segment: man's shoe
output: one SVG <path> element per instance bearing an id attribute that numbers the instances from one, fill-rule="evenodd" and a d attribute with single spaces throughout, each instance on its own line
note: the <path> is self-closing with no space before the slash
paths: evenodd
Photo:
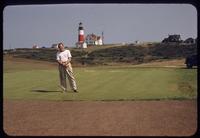
<path id="1" fill-rule="evenodd" d="M 73 91 L 78 93 L 78 91 L 76 90 Z"/>

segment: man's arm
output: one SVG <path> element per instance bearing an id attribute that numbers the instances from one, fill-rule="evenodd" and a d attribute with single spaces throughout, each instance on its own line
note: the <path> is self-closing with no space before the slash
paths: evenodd
<path id="1" fill-rule="evenodd" d="M 61 57 L 60 59 L 59 55 L 57 51 L 56 58 L 58 64 L 62 64 Z"/>

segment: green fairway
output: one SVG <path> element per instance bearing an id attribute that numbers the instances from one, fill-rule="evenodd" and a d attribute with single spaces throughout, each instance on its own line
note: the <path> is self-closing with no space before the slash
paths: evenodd
<path id="1" fill-rule="evenodd" d="M 20 99 L 27 100 L 25 99 L 40 100 L 76 100 L 137 100 L 170 99 L 196 99 L 197 95 L 197 69 L 166 68 L 136 68 L 125 68 L 117 67 L 113 68 L 109 67 L 96 67 L 74 68 L 74 71 L 77 82 L 79 93 L 73 93 L 70 89 L 70 87 L 68 87 L 69 92 L 66 94 L 61 92 L 60 88 L 58 86 L 59 84 L 58 71 L 56 67 L 37 69 L 33 68 L 30 70 L 31 67 L 23 66 L 24 70 L 20 69 L 19 65 L 12 66 L 13 67 L 9 72 L 9 67 L 5 63 L 3 78 L 3 97 L 6 99 Z M 15 71 L 15 66 L 17 68 Z"/>

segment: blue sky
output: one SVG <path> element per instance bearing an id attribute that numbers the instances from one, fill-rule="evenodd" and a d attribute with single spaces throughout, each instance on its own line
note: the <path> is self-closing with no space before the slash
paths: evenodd
<path id="1" fill-rule="evenodd" d="M 3 12 L 3 45 L 4 49 L 24 47 L 30 48 L 35 44 L 42 46 L 50 47 L 54 43 L 62 42 L 67 46 L 74 46 L 78 38 L 78 23 L 82 21 L 85 31 L 85 35 L 91 33 L 101 35 L 102 30 L 104 33 L 105 43 L 118 43 L 125 42 L 130 43 L 137 40 L 142 41 L 161 41 L 170 34 L 180 34 L 182 39 L 184 40 L 189 37 L 197 38 L 197 11 L 192 5 L 186 4 L 54 4 L 52 5 L 29 5 L 7 6 Z"/>

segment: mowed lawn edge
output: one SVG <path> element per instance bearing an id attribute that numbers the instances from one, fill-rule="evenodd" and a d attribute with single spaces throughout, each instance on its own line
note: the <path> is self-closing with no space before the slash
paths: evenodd
<path id="1" fill-rule="evenodd" d="M 126 68 L 108 67 L 90 67 L 74 68 L 74 71 L 77 82 L 79 93 L 73 93 L 68 86 L 68 93 L 62 93 L 58 86 L 59 82 L 57 66 L 46 66 L 40 63 L 36 63 L 32 64 L 30 63 L 24 64 L 26 63 L 20 64 L 22 63 L 15 64 L 10 61 L 8 62 L 4 62 L 3 85 L 3 95 L 4 99 L 12 99 L 35 100 L 48 100 L 71 101 L 104 101 L 149 100 L 169 100 L 196 99 L 197 93 L 197 69 L 190 70 L 181 68 L 146 68 L 148 67 L 142 68 L 143 67 L 138 68 L 130 67 Z"/>

